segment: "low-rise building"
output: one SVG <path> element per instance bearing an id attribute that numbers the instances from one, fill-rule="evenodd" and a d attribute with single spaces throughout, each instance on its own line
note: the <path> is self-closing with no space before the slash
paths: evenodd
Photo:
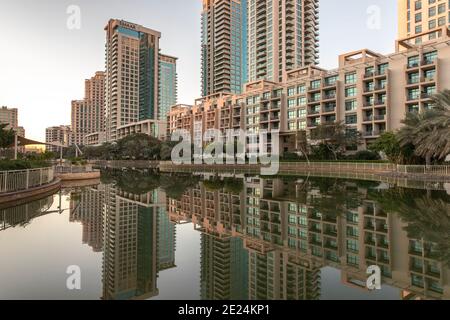
<path id="1" fill-rule="evenodd" d="M 69 147 L 71 139 L 71 130 L 70 126 L 64 125 L 59 126 L 55 126 L 46 128 L 46 150 L 50 152 L 59 152 L 61 147 Z"/>

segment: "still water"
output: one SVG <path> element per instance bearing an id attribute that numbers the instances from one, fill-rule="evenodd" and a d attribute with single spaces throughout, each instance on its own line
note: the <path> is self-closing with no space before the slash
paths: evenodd
<path id="1" fill-rule="evenodd" d="M 274 299 L 450 299 L 450 196 L 442 185 L 426 190 L 400 188 L 382 183 L 329 178 L 291 177 L 266 178 L 245 176 L 225 177 L 159 176 L 136 172 L 103 172 L 101 184 L 82 187 L 71 187 L 37 201 L 0 210 L 0 299 Z M 378 265 L 382 273 L 382 290 L 366 290 L 367 266 Z M 76 266 L 81 271 L 80 290 L 68 290 L 72 277 L 67 273 L 69 266 Z"/>

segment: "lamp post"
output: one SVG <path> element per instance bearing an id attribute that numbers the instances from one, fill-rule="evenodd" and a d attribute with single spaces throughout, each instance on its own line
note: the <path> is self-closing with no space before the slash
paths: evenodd
<path id="1" fill-rule="evenodd" d="M 17 160 L 18 156 L 18 135 L 16 130 L 14 130 L 15 135 L 14 136 L 14 160 Z"/>

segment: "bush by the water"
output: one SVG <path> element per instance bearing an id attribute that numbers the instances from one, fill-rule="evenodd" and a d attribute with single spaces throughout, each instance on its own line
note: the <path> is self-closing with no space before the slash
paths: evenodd
<path id="1" fill-rule="evenodd" d="M 0 171 L 24 170 L 27 169 L 50 167 L 51 165 L 49 162 L 41 160 L 32 161 L 26 160 L 0 160 Z"/>

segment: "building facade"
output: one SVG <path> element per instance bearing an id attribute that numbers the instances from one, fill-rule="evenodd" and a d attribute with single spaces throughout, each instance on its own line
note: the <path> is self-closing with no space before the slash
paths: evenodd
<path id="1" fill-rule="evenodd" d="M 450 3 L 446 0 L 398 0 L 398 38 L 401 39 L 417 35 L 445 26 L 450 27 Z M 413 38 L 414 43 L 418 44 L 425 41 L 435 39 L 439 35 L 436 33 L 429 33 L 422 36 Z"/>
<path id="2" fill-rule="evenodd" d="M 166 109 L 169 102 L 168 95 L 177 91 L 176 72 L 174 66 L 174 59 L 160 53 L 159 41 L 161 36 L 160 32 L 132 23 L 121 20 L 112 19 L 105 28 L 106 34 L 106 86 L 105 93 L 106 97 L 105 118 L 106 141 L 113 141 L 118 139 L 117 131 L 119 127 L 146 120 L 154 120 L 163 115 L 164 111 L 159 112 L 160 105 L 159 98 L 163 99 L 162 107 Z M 167 64 L 171 64 L 172 70 L 167 69 Z M 170 82 L 163 84 L 162 80 Z M 176 98 L 176 94 L 172 98 Z"/>
<path id="3" fill-rule="evenodd" d="M 450 32 L 445 26 L 441 30 L 441 37 L 418 45 L 410 45 L 409 38 L 397 41 L 397 52 L 389 55 L 382 55 L 366 49 L 339 55 L 339 68 L 332 70 L 326 70 L 313 66 L 308 66 L 286 72 L 286 81 L 282 83 L 262 80 L 246 84 L 243 95 L 219 94 L 199 99 L 193 107 L 173 106 L 169 118 L 169 134 L 178 129 L 187 129 L 193 136 L 196 131 L 204 132 L 209 129 L 220 129 L 224 134 L 226 129 L 243 129 L 248 132 L 279 131 L 281 136 L 279 153 L 296 151 L 298 132 L 310 132 L 320 124 L 327 124 L 342 122 L 351 130 L 361 132 L 365 142 L 357 148 L 364 149 L 384 132 L 397 130 L 402 126 L 401 122 L 408 112 L 419 112 L 433 107 L 431 97 L 436 93 L 445 89 L 450 89 L 450 74 L 445 70 L 450 70 Z"/>
<path id="4" fill-rule="evenodd" d="M 166 120 L 171 106 L 176 105 L 177 101 L 177 58 L 166 55 L 159 54 L 159 94 L 158 101 L 159 105 L 158 110 L 158 116 L 157 120 Z"/>
<path id="5" fill-rule="evenodd" d="M 247 0 L 203 0 L 203 8 L 201 21 L 202 29 L 201 48 L 202 62 L 202 96 L 207 96 L 211 94 L 222 92 L 236 93 L 241 93 L 244 84 L 247 80 Z"/>
<path id="6" fill-rule="evenodd" d="M 70 145 L 71 137 L 71 130 L 70 126 L 63 125 L 59 126 L 55 126 L 46 128 L 46 150 L 50 152 L 59 152 L 61 147 L 67 147 Z"/>
<path id="7" fill-rule="evenodd" d="M 18 109 L 16 108 L 8 108 L 4 105 L 0 110 L 0 124 L 7 124 L 6 129 L 12 129 L 16 132 L 18 136 L 23 137 L 25 137 L 25 131 L 24 127 L 20 126 L 19 127 L 18 114 Z M 19 149 L 23 152 L 25 150 L 22 148 Z"/>
<path id="8" fill-rule="evenodd" d="M 283 82 L 286 71 L 309 65 L 314 65 L 318 63 L 318 40 L 319 20 L 318 16 L 319 0 L 248 0 L 248 53 L 249 81 L 266 80 L 276 82 Z"/>
<path id="9" fill-rule="evenodd" d="M 105 121 L 104 117 L 105 111 L 105 72 L 96 72 L 95 76 L 90 79 L 85 80 L 85 96 L 83 100 L 72 101 L 71 117 L 72 139 L 72 143 L 76 143 L 78 145 L 83 145 L 85 137 L 90 134 L 103 131 L 105 130 Z"/>
<path id="10" fill-rule="evenodd" d="M 9 108 L 5 106 L 1 106 L 3 107 L 0 110 L 0 123 L 3 124 L 8 124 L 9 128 L 14 128 L 18 127 L 18 109 L 16 108 Z"/>

